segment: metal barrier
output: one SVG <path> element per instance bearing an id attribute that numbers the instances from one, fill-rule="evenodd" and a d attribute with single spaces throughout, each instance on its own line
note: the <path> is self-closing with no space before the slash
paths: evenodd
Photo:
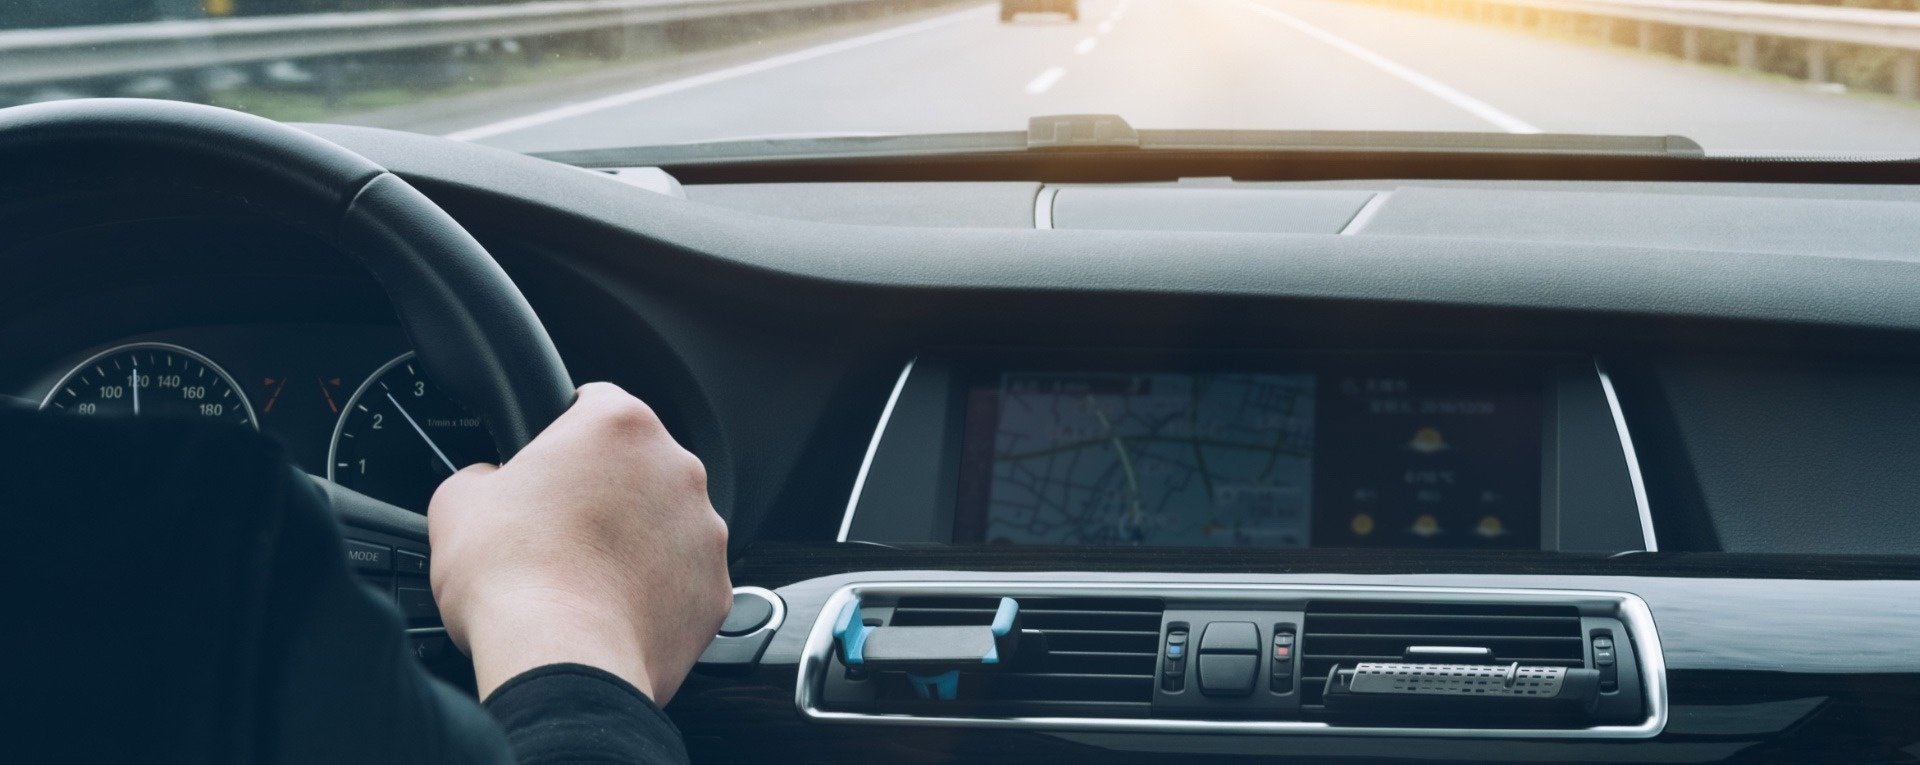
<path id="1" fill-rule="evenodd" d="M 1804 42 L 1807 78 L 1820 83 L 1831 79 L 1829 43 L 1893 50 L 1892 91 L 1906 98 L 1920 97 L 1920 12 L 1761 2 L 1749 0 L 1382 0 L 1384 4 L 1481 20 L 1542 25 L 1550 24 L 1554 16 L 1601 20 L 1601 37 L 1616 42 L 1612 21 L 1634 23 L 1632 38 L 1643 49 L 1652 48 L 1656 26 L 1672 27 L 1680 31 L 1680 55 L 1691 62 L 1703 59 L 1702 31 L 1732 34 L 1734 38 L 1733 65 L 1749 69 L 1760 69 L 1760 39 L 1769 37 Z"/>
<path id="2" fill-rule="evenodd" d="M 732 16 L 750 16 L 869 5 L 901 5 L 900 0 L 548 0 L 521 4 L 176 21 L 5 31 L 0 33 L 0 87 L 182 70 L 270 61 L 351 55 L 599 30 L 619 30 Z"/>

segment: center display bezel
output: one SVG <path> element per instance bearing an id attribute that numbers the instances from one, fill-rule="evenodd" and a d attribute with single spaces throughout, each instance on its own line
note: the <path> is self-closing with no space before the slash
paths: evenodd
<path id="1" fill-rule="evenodd" d="M 1522 550 L 1615 552 L 1656 548 L 1647 530 L 1624 425 L 1606 393 L 1595 359 L 1585 354 L 1548 352 L 1330 351 L 1196 351 L 960 348 L 922 351 L 902 374 L 890 397 L 849 500 L 839 539 L 895 545 L 968 545 L 980 541 L 955 537 L 969 393 L 1006 372 L 1115 370 L 1162 371 L 1291 372 L 1362 369 L 1413 375 L 1458 374 L 1490 376 L 1538 391 L 1540 431 L 1538 543 Z"/>

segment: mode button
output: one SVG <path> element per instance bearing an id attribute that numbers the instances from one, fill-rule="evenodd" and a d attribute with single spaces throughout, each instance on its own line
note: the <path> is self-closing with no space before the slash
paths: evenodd
<path id="1" fill-rule="evenodd" d="M 358 571 L 382 573 L 390 571 L 392 567 L 392 549 L 385 546 L 358 540 L 345 539 L 347 559 L 351 567 Z"/>

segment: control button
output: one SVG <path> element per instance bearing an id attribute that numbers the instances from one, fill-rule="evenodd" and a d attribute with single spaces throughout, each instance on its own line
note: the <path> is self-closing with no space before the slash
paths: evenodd
<path id="1" fill-rule="evenodd" d="M 1293 656 L 1296 638 L 1295 627 L 1290 623 L 1275 624 L 1271 648 L 1270 679 L 1270 690 L 1277 694 L 1293 693 L 1294 681 Z"/>
<path id="2" fill-rule="evenodd" d="M 345 539 L 347 560 L 355 570 L 366 572 L 386 572 L 391 570 L 393 564 L 392 548 L 359 540 Z"/>
<path id="3" fill-rule="evenodd" d="M 1595 665 L 1601 673 L 1599 686 L 1602 693 L 1615 693 L 1619 688 L 1616 646 L 1610 634 L 1604 633 L 1593 638 L 1591 644 Z"/>
<path id="4" fill-rule="evenodd" d="M 1165 657 L 1161 664 L 1161 688 L 1164 692 L 1175 693 L 1184 691 L 1188 634 L 1186 623 L 1173 624 L 1167 635 L 1163 652 Z"/>
<path id="5" fill-rule="evenodd" d="M 401 586 L 394 589 L 397 603 L 404 616 L 411 622 L 426 621 L 438 621 L 439 615 L 430 590 L 425 588 Z"/>
<path id="6" fill-rule="evenodd" d="M 1260 657 L 1256 654 L 1212 654 L 1203 652 L 1198 657 L 1198 683 L 1202 693 L 1211 696 L 1249 696 L 1254 688 Z"/>
<path id="7" fill-rule="evenodd" d="M 1184 688 L 1186 669 L 1186 659 L 1176 659 L 1167 661 L 1163 664 L 1162 687 L 1166 692 L 1181 692 Z"/>
<path id="8" fill-rule="evenodd" d="M 749 634 L 761 628 L 771 620 L 774 612 L 774 605 L 763 596 L 752 592 L 734 592 L 731 609 L 718 631 L 721 636 L 737 636 Z"/>
<path id="9" fill-rule="evenodd" d="M 427 576 L 430 569 L 428 556 L 403 549 L 395 549 L 395 570 L 402 575 Z"/>
<path id="10" fill-rule="evenodd" d="M 450 639 L 443 635 L 427 635 L 409 637 L 411 652 L 415 659 L 424 662 L 431 662 L 439 660 L 453 650 L 453 645 Z"/>
<path id="11" fill-rule="evenodd" d="M 1255 654 L 1259 653 L 1259 632 L 1252 622 L 1214 622 L 1207 625 L 1202 637 L 1199 650 L 1202 654 L 1223 653 L 1234 653 Z"/>

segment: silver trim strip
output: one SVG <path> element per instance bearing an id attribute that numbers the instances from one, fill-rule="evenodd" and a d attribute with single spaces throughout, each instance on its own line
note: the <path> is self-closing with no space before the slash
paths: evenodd
<path id="1" fill-rule="evenodd" d="M 1129 732 L 1465 738 L 1576 739 L 1645 739 L 1659 735 L 1668 720 L 1669 706 L 1664 657 L 1651 614 L 1643 599 L 1628 593 L 1595 591 L 1344 585 L 1113 583 L 978 582 L 872 582 L 842 587 L 826 600 L 802 650 L 794 702 L 805 719 L 827 723 L 943 727 L 1104 730 Z M 826 711 L 818 707 L 814 689 L 830 663 L 833 621 L 846 604 L 863 595 L 897 595 L 926 593 L 1023 597 L 1071 594 L 1090 591 L 1117 597 L 1159 597 L 1171 592 L 1221 601 L 1262 601 L 1280 596 L 1295 600 L 1322 597 L 1367 600 L 1483 601 L 1492 596 L 1509 602 L 1582 603 L 1588 608 L 1608 608 L 1627 627 L 1641 670 L 1650 713 L 1642 723 L 1558 730 L 1346 727 L 1307 721 L 1027 717 L 997 718 L 926 717 Z"/>
<path id="2" fill-rule="evenodd" d="M 852 521 L 875 455 L 883 434 L 890 420 L 902 391 L 914 367 L 917 357 L 909 360 L 900 373 L 882 411 L 862 461 L 838 530 L 836 541 L 847 542 Z"/>
<path id="3" fill-rule="evenodd" d="M 1371 220 L 1388 199 L 1393 192 L 1389 190 L 1379 192 L 1369 199 L 1348 223 L 1338 233 L 1343 236 L 1358 234 Z"/>
<path id="4" fill-rule="evenodd" d="M 1595 357 L 1594 366 L 1618 434 L 1635 499 L 1646 551 L 1655 552 L 1659 549 L 1639 460 L 1625 418 L 1612 382 L 1600 359 Z"/>
<path id="5" fill-rule="evenodd" d="M 1039 229 L 1053 229 L 1053 206 L 1054 200 L 1059 190 L 1059 186 L 1043 185 L 1036 195 L 1034 215 L 1034 228 Z"/>

